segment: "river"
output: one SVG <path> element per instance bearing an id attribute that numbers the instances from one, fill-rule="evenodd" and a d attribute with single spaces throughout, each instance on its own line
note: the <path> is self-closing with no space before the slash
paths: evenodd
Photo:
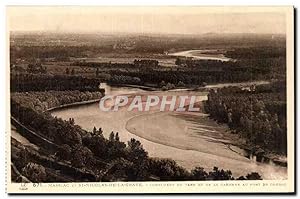
<path id="1" fill-rule="evenodd" d="M 65 119 L 74 118 L 75 122 L 83 128 L 91 131 L 93 127 L 102 128 L 106 137 L 108 137 L 111 131 L 118 132 L 122 141 L 126 142 L 132 138 L 139 140 L 151 157 L 168 158 L 175 160 L 180 165 L 188 169 L 198 166 L 202 167 L 207 170 L 211 170 L 215 166 L 227 170 L 231 170 L 234 176 L 237 177 L 253 172 L 257 172 L 261 174 L 264 179 L 287 179 L 287 171 L 286 167 L 282 167 L 271 164 L 260 163 L 245 157 L 245 151 L 235 146 L 235 143 L 240 139 L 235 135 L 231 134 L 227 126 L 218 124 L 201 111 L 201 101 L 207 100 L 207 92 L 184 90 L 162 91 L 146 91 L 138 88 L 120 87 L 113 87 L 103 84 L 106 91 L 106 95 L 126 95 L 131 96 L 140 95 L 144 96 L 151 95 L 165 96 L 176 95 L 197 95 L 197 100 L 200 104 L 200 112 L 161 112 L 155 108 L 147 112 L 129 111 L 125 107 L 116 112 L 104 112 L 99 109 L 98 103 L 77 106 L 64 109 L 53 110 L 50 114 Z M 215 86 L 220 88 L 220 85 Z"/>
<path id="2" fill-rule="evenodd" d="M 188 57 L 196 59 L 207 60 L 211 60 L 228 61 L 234 61 L 234 59 L 229 58 L 224 55 L 225 52 L 222 50 L 189 50 L 185 51 L 182 51 L 168 54 L 171 56 L 182 57 Z"/>

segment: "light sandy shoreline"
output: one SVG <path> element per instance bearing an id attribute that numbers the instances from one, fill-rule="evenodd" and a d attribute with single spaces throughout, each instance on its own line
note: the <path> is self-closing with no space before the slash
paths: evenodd
<path id="1" fill-rule="evenodd" d="M 237 136 L 229 133 L 225 125 L 221 125 L 207 118 L 207 115 L 203 114 L 188 113 L 182 114 L 183 113 L 161 112 L 153 112 L 155 113 L 138 115 L 129 119 L 126 124 L 125 128 L 131 133 L 148 140 L 157 143 L 181 149 L 186 150 L 192 150 L 239 160 L 249 162 L 250 160 L 241 155 L 238 155 L 231 150 L 227 150 L 228 146 L 225 144 L 236 145 L 238 140 Z M 199 122 L 192 122 L 188 121 L 188 117 L 200 117 Z M 207 146 L 213 143 L 214 144 L 213 148 Z"/>

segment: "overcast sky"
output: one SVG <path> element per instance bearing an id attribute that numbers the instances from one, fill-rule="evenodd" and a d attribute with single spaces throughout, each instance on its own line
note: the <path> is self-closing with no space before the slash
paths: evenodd
<path id="1" fill-rule="evenodd" d="M 75 32 L 98 32 L 115 33 L 119 32 L 132 33 L 161 33 L 184 34 L 223 33 L 270 33 L 275 34 L 277 33 L 284 34 L 286 29 L 286 17 L 283 11 L 277 8 L 260 8 L 255 10 L 252 8 L 237 8 L 232 9 L 221 7 L 216 8 L 192 7 L 119 7 L 78 7 L 10 7 L 7 9 L 9 30 L 14 31 L 40 31 Z"/>

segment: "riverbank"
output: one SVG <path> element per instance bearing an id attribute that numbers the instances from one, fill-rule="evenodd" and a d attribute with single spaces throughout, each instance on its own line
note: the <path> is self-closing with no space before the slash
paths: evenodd
<path id="1" fill-rule="evenodd" d="M 180 86 L 177 86 L 173 89 L 165 90 L 168 91 L 197 91 L 201 92 L 206 91 L 210 89 L 226 87 L 230 86 L 234 86 L 249 87 L 252 85 L 261 85 L 268 84 L 271 82 L 269 81 L 257 80 L 259 81 L 241 82 L 234 83 L 230 82 L 227 82 L 215 84 L 209 84 L 201 86 L 197 85 Z M 115 87 L 124 87 L 141 89 L 147 91 L 165 91 L 160 87 L 154 84 L 150 85 L 150 84 L 141 85 L 133 84 L 119 84 L 107 83 L 107 85 Z"/>
<path id="2" fill-rule="evenodd" d="M 107 85 L 118 87 L 124 87 L 135 88 L 142 89 L 148 91 L 155 91 L 161 88 L 159 87 L 155 87 L 154 85 L 152 86 L 141 85 L 131 84 L 118 84 L 110 83 Z"/>
<path id="3" fill-rule="evenodd" d="M 82 105 L 90 104 L 95 103 L 100 101 L 102 99 L 96 99 L 92 100 L 89 100 L 85 101 L 77 102 L 66 104 L 65 104 L 58 106 L 49 108 L 44 112 L 50 112 L 55 110 L 67 108 L 74 107 Z"/>

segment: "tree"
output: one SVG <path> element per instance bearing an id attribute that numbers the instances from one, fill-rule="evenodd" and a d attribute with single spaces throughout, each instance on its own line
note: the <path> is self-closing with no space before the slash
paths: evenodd
<path id="1" fill-rule="evenodd" d="M 222 169 L 220 170 L 219 171 L 218 167 L 214 167 L 213 170 L 214 171 L 209 172 L 208 176 L 207 178 L 211 180 L 233 180 L 234 178 L 232 176 L 232 172 L 229 170 L 226 171 Z"/>
<path id="2" fill-rule="evenodd" d="M 115 160 L 114 160 L 109 164 L 113 166 L 110 166 L 110 167 L 102 178 L 102 181 L 107 182 L 125 181 L 129 181 L 129 176 L 132 175 L 132 171 L 133 163 L 123 158 L 119 158 Z"/>
<path id="3" fill-rule="evenodd" d="M 185 180 L 190 179 L 191 176 L 190 175 L 188 171 L 182 167 L 179 166 L 174 160 L 166 159 L 162 159 L 150 158 L 148 167 L 150 174 L 157 176 L 161 179 L 160 180 Z"/>
<path id="4" fill-rule="evenodd" d="M 98 132 L 100 136 L 103 136 L 103 131 L 101 127 L 100 126 Z"/>
<path id="5" fill-rule="evenodd" d="M 97 127 L 94 127 L 92 133 L 91 132 L 92 136 L 98 136 L 103 137 L 103 131 L 101 127 L 100 127 L 98 131 L 96 128 Z"/>
<path id="6" fill-rule="evenodd" d="M 109 139 L 109 141 L 114 141 L 115 140 L 115 136 L 113 130 L 110 134 Z"/>
<path id="7" fill-rule="evenodd" d="M 30 181 L 38 183 L 40 182 L 44 182 L 46 181 L 47 175 L 44 167 L 41 165 L 35 163 L 29 162 L 22 170 L 22 174 L 30 180 Z"/>
<path id="8" fill-rule="evenodd" d="M 236 179 L 237 180 L 248 180 L 243 176 L 241 176 Z"/>
<path id="9" fill-rule="evenodd" d="M 246 177 L 247 180 L 262 180 L 261 176 L 256 172 L 251 172 L 253 173 L 248 174 Z"/>
<path id="10" fill-rule="evenodd" d="M 28 72 L 33 72 L 34 70 L 34 65 L 32 64 L 28 64 L 27 69 Z"/>
<path id="11" fill-rule="evenodd" d="M 93 153 L 93 154 L 102 159 L 105 159 L 110 158 L 108 152 L 108 146 L 107 142 L 109 142 L 102 136 L 97 136 L 87 137 L 87 136 L 83 138 L 83 142 L 84 146 L 87 146 Z"/>
<path id="12" fill-rule="evenodd" d="M 77 132 L 76 128 L 70 128 L 70 126 L 68 125 L 62 125 L 58 127 L 60 128 L 55 136 L 55 142 L 59 144 L 67 144 L 71 146 L 82 143 L 82 139 L 80 134 L 81 133 Z"/>
<path id="13" fill-rule="evenodd" d="M 65 72 L 68 76 L 70 73 L 69 68 L 66 68 Z"/>
<path id="14" fill-rule="evenodd" d="M 75 145 L 72 154 L 72 158 L 71 162 L 73 166 L 80 168 L 84 167 L 84 166 L 88 167 L 92 165 L 93 163 L 93 154 L 90 149 L 86 148 L 88 147 L 84 147 L 81 145 Z"/>
<path id="15" fill-rule="evenodd" d="M 92 134 L 93 132 L 93 135 L 96 135 L 97 134 L 97 130 L 95 126 L 93 128 Z"/>
<path id="16" fill-rule="evenodd" d="M 15 164 L 19 170 L 20 169 L 21 169 L 27 165 L 27 163 L 31 161 L 30 154 L 26 148 L 22 148 L 18 154 L 18 160 Z"/>
<path id="17" fill-rule="evenodd" d="M 246 139 L 247 144 L 254 147 L 257 146 L 265 151 L 286 153 L 286 109 L 286 103 L 281 103 L 286 100 L 286 94 L 283 90 L 279 92 L 272 86 L 263 87 L 257 86 L 255 90 L 247 90 L 237 87 L 226 87 L 221 89 L 217 89 L 217 92 L 213 91 L 209 91 L 208 100 L 205 104 L 205 110 L 210 113 L 210 116 L 220 122 L 228 123 L 228 124 L 231 129 L 242 137 Z"/>
<path id="18" fill-rule="evenodd" d="M 141 162 L 148 157 L 148 153 L 144 150 L 141 144 L 138 140 L 136 140 L 133 138 L 132 137 L 130 141 L 128 141 L 127 152 L 128 158 L 130 161 L 137 162 Z"/>
<path id="19" fill-rule="evenodd" d="M 204 172 L 204 168 L 200 167 L 197 167 L 191 171 L 192 178 L 195 180 L 206 180 L 208 175 L 208 174 L 205 170 Z"/>
<path id="20" fill-rule="evenodd" d="M 47 66 L 44 66 L 44 68 L 41 64 L 40 68 L 40 72 L 43 74 L 46 74 L 47 72 Z"/>
<path id="21" fill-rule="evenodd" d="M 115 136 L 115 139 L 118 143 L 120 140 L 119 133 L 117 132 Z"/>
<path id="22" fill-rule="evenodd" d="M 164 80 L 162 80 L 160 84 L 160 87 L 166 86 L 166 84 Z"/>
<path id="23" fill-rule="evenodd" d="M 74 126 L 75 122 L 74 118 L 69 118 L 69 122 L 72 126 L 73 124 Z"/>
<path id="24" fill-rule="evenodd" d="M 177 57 L 175 63 L 177 65 L 181 65 L 181 61 L 180 58 Z"/>
<path id="25" fill-rule="evenodd" d="M 171 83 L 168 83 L 166 86 L 167 90 L 174 89 L 175 87 L 175 85 Z"/>
<path id="26" fill-rule="evenodd" d="M 70 160 L 72 155 L 72 149 L 69 145 L 65 144 L 61 145 L 55 155 L 57 155 L 55 156 L 62 160 Z"/>
<path id="27" fill-rule="evenodd" d="M 179 81 L 177 85 L 179 86 L 177 87 L 184 87 L 186 85 L 181 81 Z"/>

